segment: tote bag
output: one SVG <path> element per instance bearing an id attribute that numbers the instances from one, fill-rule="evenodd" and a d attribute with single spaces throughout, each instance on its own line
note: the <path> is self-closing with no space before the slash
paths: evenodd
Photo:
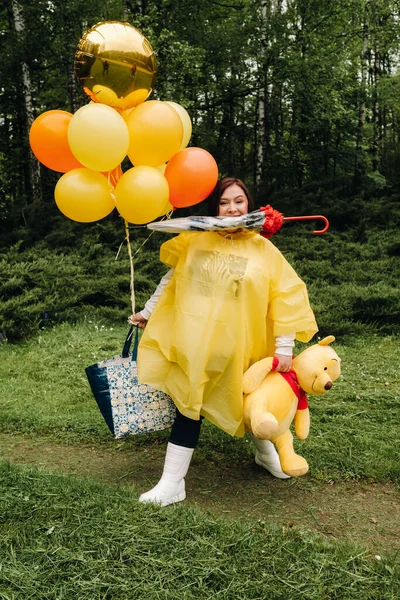
<path id="1" fill-rule="evenodd" d="M 91 389 L 100 410 L 110 430 L 117 440 L 128 435 L 153 432 L 166 429 L 173 424 L 176 413 L 176 408 L 171 398 L 166 394 L 138 381 L 137 368 L 138 336 L 138 328 L 136 330 L 133 350 L 130 354 L 130 349 L 134 327 L 131 326 L 123 347 L 122 354 L 102 361 L 88 367 L 85 370 Z"/>

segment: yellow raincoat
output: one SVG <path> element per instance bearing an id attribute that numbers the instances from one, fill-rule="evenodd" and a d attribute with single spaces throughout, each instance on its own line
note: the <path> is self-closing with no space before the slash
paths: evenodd
<path id="1" fill-rule="evenodd" d="M 229 434 L 240 437 L 244 435 L 242 383 L 243 373 L 255 362 L 274 353 L 274 337 L 294 332 L 299 341 L 308 342 L 318 329 L 308 299 L 306 287 L 276 247 L 258 233 L 244 230 L 231 234 L 212 232 L 184 232 L 161 245 L 160 258 L 163 263 L 175 269 L 173 276 L 163 291 L 141 339 L 138 360 L 140 380 L 169 394 L 182 414 L 196 420 L 202 415 Z"/>

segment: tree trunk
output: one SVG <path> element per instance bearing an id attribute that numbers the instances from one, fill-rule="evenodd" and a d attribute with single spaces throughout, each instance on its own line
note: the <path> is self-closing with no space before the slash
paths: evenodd
<path id="1" fill-rule="evenodd" d="M 380 55 L 379 42 L 376 40 L 374 55 L 374 71 L 373 94 L 373 115 L 372 113 L 373 124 L 372 159 L 372 167 L 373 171 L 377 171 L 379 167 L 379 157 L 378 155 L 381 143 L 381 124 L 379 100 L 379 95 L 378 88 L 381 68 L 380 65 Z"/>
<path id="2" fill-rule="evenodd" d="M 75 113 L 80 107 L 79 99 L 77 92 L 76 78 L 73 64 L 71 63 L 68 67 L 68 75 L 67 79 L 68 83 L 68 93 L 70 108 L 72 113 Z"/>
<path id="3" fill-rule="evenodd" d="M 222 161 L 230 167 L 231 161 L 231 157 L 229 145 L 229 131 L 230 127 L 231 115 L 230 102 L 225 102 L 223 106 L 223 113 L 220 125 L 218 136 L 218 147 L 219 161 L 222 162 Z M 230 176 L 234 174 L 229 173 Z"/>
<path id="4" fill-rule="evenodd" d="M 290 133 L 291 146 L 290 150 L 293 176 L 296 186 L 302 188 L 305 172 L 305 168 L 303 151 L 306 137 L 304 118 L 304 113 L 307 96 L 303 81 L 307 73 L 306 56 L 307 48 L 305 39 L 306 25 L 306 11 L 303 5 L 298 18 L 299 20 L 298 30 L 296 36 L 296 42 L 299 47 L 299 65 L 301 77 L 296 83 L 294 88 L 292 106 L 292 113 Z"/>
<path id="5" fill-rule="evenodd" d="M 274 161 L 273 168 L 273 184 L 275 189 L 278 190 L 282 187 L 281 164 L 282 148 L 282 141 L 284 133 L 283 100 L 283 85 L 282 76 L 279 63 L 278 65 L 272 57 L 270 101 L 270 130 L 274 137 L 273 142 L 273 150 L 270 151 L 279 159 Z M 282 15 L 284 11 L 283 4 L 283 0 L 276 0 L 273 9 L 274 16 Z M 281 48 L 282 41 L 282 34 L 280 30 L 273 40 L 275 46 Z M 275 51 L 274 56 L 278 53 Z"/>
<path id="6" fill-rule="evenodd" d="M 143 16 L 145 16 L 147 12 L 147 0 L 136 0 L 136 2 L 132 2 L 129 0 L 123 0 L 123 18 L 125 21 L 129 21 L 129 17 L 138 13 Z"/>
<path id="7" fill-rule="evenodd" d="M 123 19 L 124 21 L 128 21 L 129 17 L 131 11 L 129 10 L 132 8 L 129 1 L 127 0 L 123 0 Z"/>
<path id="8" fill-rule="evenodd" d="M 341 134 L 339 131 L 336 136 L 335 149 L 333 161 L 333 168 L 332 173 L 333 183 L 333 187 L 335 187 L 336 176 L 337 172 L 337 159 L 339 151 L 341 140 Z"/>
<path id="9" fill-rule="evenodd" d="M 27 64 L 23 61 L 21 65 L 25 112 L 27 128 L 26 134 L 28 138 L 29 130 L 34 120 L 34 115 L 32 97 L 30 72 Z M 33 201 L 40 200 L 41 195 L 40 190 L 40 166 L 38 161 L 30 150 L 30 168 L 29 172 L 30 176 L 30 182 Z M 18 38 L 23 38 L 25 31 L 25 24 L 22 9 L 17 0 L 12 0 L 11 5 L 15 30 Z"/>
<path id="10" fill-rule="evenodd" d="M 363 27 L 363 41 L 361 59 L 361 76 L 360 95 L 358 121 L 355 152 L 354 175 L 353 185 L 356 189 L 359 184 L 361 175 L 360 164 L 364 127 L 366 116 L 366 90 L 368 74 L 369 37 L 369 32 L 367 12 L 369 8 L 368 2 L 365 7 Z"/>
<path id="11" fill-rule="evenodd" d="M 257 192 L 260 189 L 263 178 L 266 149 L 267 117 L 267 18 L 268 0 L 261 0 L 260 11 L 260 42 L 261 48 L 260 87 L 257 100 L 256 139 L 255 160 L 255 186 Z"/>

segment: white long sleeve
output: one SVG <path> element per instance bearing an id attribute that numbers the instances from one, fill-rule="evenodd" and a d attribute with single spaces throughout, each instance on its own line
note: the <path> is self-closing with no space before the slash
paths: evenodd
<path id="1" fill-rule="evenodd" d="M 144 319 L 148 320 L 154 309 L 159 299 L 162 292 L 172 277 L 175 268 L 171 268 L 160 281 L 155 291 L 146 303 L 144 309 L 140 311 Z"/>
<path id="2" fill-rule="evenodd" d="M 275 347 L 276 353 L 287 356 L 292 356 L 293 352 L 293 349 L 295 345 L 295 334 L 286 334 L 284 335 L 280 335 L 275 338 Z"/>

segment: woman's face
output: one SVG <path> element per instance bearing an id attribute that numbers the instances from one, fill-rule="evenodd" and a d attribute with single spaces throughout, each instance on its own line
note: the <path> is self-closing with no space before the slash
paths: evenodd
<path id="1" fill-rule="evenodd" d="M 248 200 L 242 188 L 236 184 L 233 184 L 226 188 L 221 197 L 219 203 L 219 209 L 218 216 L 237 217 L 248 213 Z"/>

